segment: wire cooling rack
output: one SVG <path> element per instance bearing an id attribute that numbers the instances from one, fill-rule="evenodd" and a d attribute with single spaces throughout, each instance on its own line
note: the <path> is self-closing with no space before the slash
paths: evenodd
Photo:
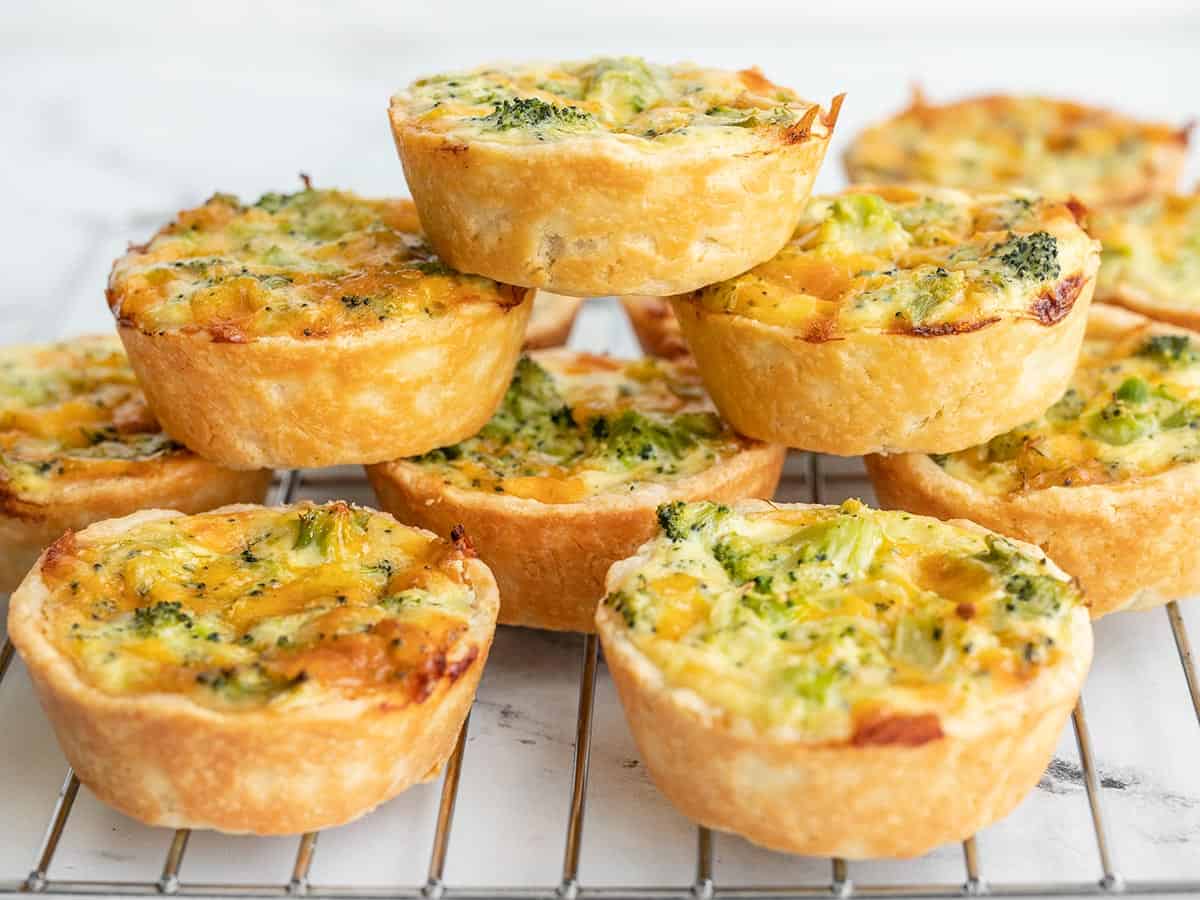
<path id="1" fill-rule="evenodd" d="M 816 884 L 739 885 L 723 881 L 715 863 L 715 836 L 705 827 L 695 829 L 695 874 L 690 883 L 591 885 L 580 881 L 580 864 L 584 843 L 597 679 L 601 663 L 596 636 L 582 638 L 572 769 L 569 777 L 561 876 L 556 883 L 507 887 L 476 887 L 451 883 L 445 873 L 462 773 L 472 760 L 465 753 L 470 725 L 469 717 L 444 770 L 425 883 L 398 887 L 310 882 L 309 872 L 318 849 L 318 833 L 298 837 L 290 880 L 271 883 L 194 882 L 180 877 L 191 832 L 175 831 L 159 871 L 148 871 L 144 880 L 89 880 L 53 877 L 52 867 L 81 786 L 69 768 L 28 875 L 0 872 L 0 896 L 34 893 L 73 896 L 171 895 L 214 898 L 283 896 L 471 900 L 584 900 L 598 898 L 721 900 L 802 897 L 1094 896 L 1099 895 L 1200 894 L 1200 878 L 1123 878 L 1118 868 L 1102 801 L 1107 781 L 1097 767 L 1082 700 L 1074 711 L 1072 721 L 1087 812 L 1094 835 L 1096 872 L 1091 880 L 1008 881 L 986 869 L 974 836 L 961 845 L 961 878 L 944 882 L 856 882 L 846 861 L 834 858 L 828 862 L 828 878 Z M 821 502 L 865 489 L 861 466 L 808 454 L 791 455 L 778 494 L 779 499 Z M 327 497 L 363 491 L 361 473 L 337 470 L 331 473 L 282 472 L 273 488 L 273 502 L 290 502 L 301 489 Z M 1165 607 L 1192 707 L 1200 723 L 1200 690 L 1187 631 L 1177 604 Z M 13 662 L 13 646 L 6 638 L 0 650 L 0 683 Z M 0 785 L 0 816 L 12 795 L 21 785 Z M 1194 855 L 1200 842 L 1187 845 Z"/>

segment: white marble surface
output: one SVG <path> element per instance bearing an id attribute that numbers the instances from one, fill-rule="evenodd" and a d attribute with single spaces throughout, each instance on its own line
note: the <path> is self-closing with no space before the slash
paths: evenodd
<path id="1" fill-rule="evenodd" d="M 5 288 L 0 294 L 0 341 L 36 339 L 111 327 L 101 293 L 109 264 L 129 240 L 143 240 L 174 209 L 221 189 L 247 194 L 294 185 L 299 171 L 368 193 L 404 190 L 384 116 L 388 91 L 423 72 L 493 59 L 636 51 L 659 59 L 692 58 L 732 65 L 758 63 L 773 77 L 818 98 L 849 91 L 838 142 L 818 185 L 828 190 L 840 184 L 839 148 L 861 125 L 901 104 L 914 79 L 939 98 L 982 89 L 1051 90 L 1181 122 L 1200 113 L 1200 17 L 1191 4 L 1160 1 L 1134 8 L 1018 1 L 946 23 L 950 2 L 926 0 L 897 7 L 857 0 L 811 14 L 790 2 L 699 3 L 686 19 L 630 1 L 544 9 L 532 0 L 510 3 L 268 4 L 11 4 L 0 12 L 0 246 Z M 474 711 L 447 870 L 450 885 L 556 885 L 560 874 L 569 788 L 581 640 L 502 628 Z M 1098 626 L 1097 660 L 1085 692 L 1117 870 L 1127 878 L 1200 877 L 1200 739 L 1165 615 L 1159 611 L 1107 619 Z M 653 790 L 628 734 L 609 680 L 601 671 L 581 876 L 584 885 L 690 884 L 695 864 L 695 831 Z M 1096 881 L 1100 872 L 1073 736 L 1066 732 L 1047 778 L 1012 817 L 979 835 L 984 876 L 995 882 Z M 0 883 L 26 876 L 66 768 L 17 661 L 0 689 Z M 423 883 L 439 794 L 436 784 L 412 790 L 365 819 L 321 835 L 311 873 L 315 885 L 415 886 Z M 160 869 L 171 833 L 143 827 L 104 808 L 83 790 L 51 871 L 52 878 L 152 881 Z M 184 882 L 286 883 L 297 841 L 193 835 L 180 876 Z M 830 863 L 771 853 L 724 835 L 716 840 L 717 884 L 827 884 Z M 856 883 L 963 882 L 961 849 L 952 845 L 916 861 L 850 864 Z M 595 301 L 584 311 L 572 341 L 580 346 L 631 353 L 635 345 L 613 302 Z M 868 494 L 865 484 L 831 486 L 831 494 Z M 1184 614 L 1200 641 L 1199 603 Z"/>

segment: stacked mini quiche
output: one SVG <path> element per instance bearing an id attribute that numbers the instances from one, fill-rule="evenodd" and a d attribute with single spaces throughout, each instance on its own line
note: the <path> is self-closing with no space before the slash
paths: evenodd
<path id="1" fill-rule="evenodd" d="M 1010 812 L 1042 774 L 1092 660 L 1090 615 L 1165 602 L 1200 588 L 1200 560 L 1188 537 L 1200 479 L 1200 336 L 1188 331 L 1200 300 L 1200 204 L 1171 193 L 1187 139 L 1181 132 L 1054 100 L 992 97 L 936 108 L 925 101 L 858 138 L 846 159 L 855 186 L 835 196 L 809 198 L 843 99 L 822 108 L 752 69 L 736 72 L 608 57 L 581 62 L 484 68 L 422 79 L 391 99 L 391 126 L 413 200 L 374 199 L 312 186 L 247 202 L 223 193 L 183 213 L 115 263 L 106 292 L 120 334 L 2 352 L 4 579 L 13 587 L 9 629 L 78 778 L 109 804 L 149 824 L 275 835 L 343 824 L 441 769 L 470 706 L 498 623 L 597 633 L 652 778 L 687 816 L 780 850 L 851 858 L 913 855 L 971 834 Z M 771 503 L 787 448 L 868 457 L 878 496 L 893 510 Z M 341 502 L 261 507 L 271 469 L 363 464 L 385 513 Z M 621 360 L 560 349 L 584 296 L 619 295 L 650 358 Z M 1154 531 L 1153 565 L 1132 565 L 1130 530 Z"/>

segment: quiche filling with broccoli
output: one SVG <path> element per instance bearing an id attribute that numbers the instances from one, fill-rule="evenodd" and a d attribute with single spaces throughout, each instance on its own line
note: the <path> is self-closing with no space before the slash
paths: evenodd
<path id="1" fill-rule="evenodd" d="M 182 212 L 144 245 L 134 247 L 114 265 L 108 288 L 109 304 L 121 324 L 152 334 L 168 331 L 207 332 L 213 341 L 246 342 L 265 337 L 320 338 L 366 330 L 397 319 L 438 316 L 463 303 L 520 304 L 526 291 L 448 269 L 423 240 L 413 206 L 408 200 L 366 199 L 344 191 L 307 189 L 293 194 L 268 193 L 250 205 L 229 194 L 216 194 L 201 207 Z"/>
<path id="2" fill-rule="evenodd" d="M 50 549 L 40 572 L 50 591 L 44 608 L 50 639 L 74 664 L 81 679 L 113 695 L 171 693 L 214 708 L 277 706 L 335 693 L 346 698 L 380 695 L 389 703 L 422 702 L 444 678 L 453 680 L 475 659 L 477 648 L 462 645 L 476 597 L 461 565 L 469 549 L 399 524 L 389 516 L 340 502 L 323 505 L 303 504 L 281 510 L 258 507 L 147 521 L 113 538 L 88 538 L 69 533 Z"/>
<path id="3" fill-rule="evenodd" d="M 941 105 L 928 104 L 918 98 L 909 110 L 861 133 L 846 158 L 855 180 L 877 183 L 915 182 L 961 188 L 992 189 L 1029 188 L 1047 195 L 1064 197 L 1072 193 L 1089 202 L 1144 182 L 1147 170 L 1154 170 L 1161 146 L 1186 144 L 1186 132 L 1166 125 L 1140 122 L 1110 111 L 1034 96 L 990 96 Z"/>
<path id="4" fill-rule="evenodd" d="M 979 703 L 1017 691 L 1058 661 L 1071 640 L 1072 614 L 1082 599 L 1072 581 L 1052 564 L 1000 537 L 905 513 L 876 511 L 852 500 L 837 507 L 729 507 L 708 502 L 660 506 L 661 535 L 610 576 L 610 593 L 603 602 L 622 617 L 625 634 L 657 670 L 668 686 L 689 691 L 728 714 L 804 740 L 918 744 L 941 737 L 943 717 L 967 713 Z"/>
<path id="5" fill-rule="evenodd" d="M 1200 194 L 1187 195 L 1163 195 L 1132 206 L 1101 209 L 1090 217 L 1091 232 L 1102 242 L 1101 266 L 1097 283 L 1097 297 L 1108 297 L 1128 293 L 1158 305 L 1184 310 L 1200 308 Z"/>
<path id="6" fill-rule="evenodd" d="M 716 414 L 693 368 L 652 359 L 626 361 L 565 351 L 548 351 L 522 357 L 499 410 L 475 437 L 411 460 L 438 473 L 447 485 L 554 503 L 574 503 L 599 494 L 635 490 L 640 484 L 669 482 L 695 475 L 742 450 L 752 443 L 736 435 Z"/>
<path id="7" fill-rule="evenodd" d="M 819 107 L 798 97 L 792 90 L 771 83 L 756 69 L 733 71 L 702 68 L 689 64 L 662 66 L 634 57 L 605 57 L 586 61 L 485 68 L 420 79 L 392 102 L 403 107 L 409 120 L 421 128 L 477 140 L 518 143 L 596 138 L 615 135 L 653 145 L 672 146 L 679 142 L 710 138 L 739 143 L 789 137 L 800 140 L 811 129 L 824 129 Z"/>
<path id="8" fill-rule="evenodd" d="M 1200 461 L 1200 346 L 1189 334 L 1150 333 L 1148 326 L 1137 326 L 1122 333 L 1086 338 L 1079 362 L 1068 391 L 1040 418 L 970 449 L 932 458 L 949 474 L 974 484 L 991 494 L 1002 495 L 1046 488 L 1102 484 L 1161 473 L 1177 465 Z"/>
<path id="9" fill-rule="evenodd" d="M 852 332 L 879 332 L 929 337 L 977 330 L 1005 318 L 1026 317 L 1051 326 L 1069 314 L 1086 281 L 1084 273 L 1093 244 L 1068 206 L 1023 193 L 975 195 L 944 189 L 885 188 L 875 192 L 857 189 L 839 196 L 811 198 L 791 241 L 774 258 L 737 277 L 702 288 L 690 296 L 709 312 L 737 315 L 802 332 L 806 340 L 819 343 Z"/>
<path id="10" fill-rule="evenodd" d="M 27 502 L 43 502 L 54 490 L 84 479 L 117 477 L 135 473 L 149 461 L 187 451 L 163 433 L 147 406 L 119 340 L 115 335 L 81 337 L 55 344 L 0 347 L 0 494 Z"/>

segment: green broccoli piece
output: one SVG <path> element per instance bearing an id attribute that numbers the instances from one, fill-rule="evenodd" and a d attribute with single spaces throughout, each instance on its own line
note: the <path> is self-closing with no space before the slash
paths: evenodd
<path id="1" fill-rule="evenodd" d="M 1151 359 L 1160 365 L 1168 368 L 1189 366 L 1200 360 L 1200 353 L 1192 346 L 1190 336 L 1179 334 L 1164 334 L 1150 337 L 1137 351 L 1138 356 Z"/>
<path id="2" fill-rule="evenodd" d="M 712 413 L 689 413 L 681 415 L 666 423 L 658 422 L 633 409 L 627 409 L 614 418 L 600 417 L 592 421 L 590 429 L 592 437 L 604 444 L 604 452 L 630 468 L 644 461 L 653 460 L 668 464 L 678 461 L 698 445 L 700 439 L 716 437 L 721 431 L 721 421 Z"/>
<path id="3" fill-rule="evenodd" d="M 334 525 L 334 521 L 330 510 L 322 508 L 314 508 L 300 513 L 297 520 L 297 535 L 293 545 L 293 549 L 302 549 L 315 543 L 322 553 L 327 553 L 329 541 Z"/>
<path id="4" fill-rule="evenodd" d="M 182 604 L 176 601 L 154 603 L 152 606 L 140 607 L 134 610 L 132 620 L 132 627 L 139 635 L 150 636 L 164 628 L 176 625 L 180 625 L 189 629 L 193 627 L 193 619 L 183 611 Z"/>
<path id="5" fill-rule="evenodd" d="M 1064 422 L 1073 421 L 1081 415 L 1086 404 L 1083 396 L 1074 388 L 1069 388 L 1047 411 L 1045 415 L 1048 420 L 1056 422 Z"/>
<path id="6" fill-rule="evenodd" d="M 829 215 L 821 237 L 823 241 L 842 239 L 852 242 L 863 250 L 875 250 L 899 243 L 908 243 L 908 234 L 895 217 L 891 206 L 880 196 L 868 193 L 851 193 L 834 200 L 829 209 Z"/>
<path id="7" fill-rule="evenodd" d="M 1023 281 L 1041 282 L 1056 279 L 1061 271 L 1058 259 L 1057 239 L 1043 230 L 1032 234 L 1020 235 L 1010 235 L 1006 241 L 993 249 L 990 255 L 1000 266 L 1005 274 L 1012 278 Z"/>
<path id="8" fill-rule="evenodd" d="M 1131 377 L 1124 380 L 1114 394 L 1115 399 L 1130 404 L 1140 404 L 1146 402 L 1150 394 L 1149 385 L 1143 380 L 1136 377 Z"/>
<path id="9" fill-rule="evenodd" d="M 689 503 L 681 501 L 674 501 L 657 507 L 657 520 L 662 531 L 672 542 L 683 540 L 691 533 L 697 533 L 717 524 L 729 515 L 730 507 L 708 501 Z"/>
<path id="10" fill-rule="evenodd" d="M 1065 582 L 1036 571 L 1038 563 L 1021 553 L 1016 546 L 1006 539 L 993 535 L 989 535 L 985 538 L 987 549 L 974 557 L 994 571 L 1001 579 L 1006 598 L 1005 608 L 1008 613 L 1017 613 L 1030 617 L 1047 617 L 1058 613 L 1064 606 L 1069 585 Z"/>
<path id="11" fill-rule="evenodd" d="M 504 100 L 495 106 L 492 112 L 475 120 L 494 130 L 501 131 L 516 129 L 544 129 L 582 130 L 595 126 L 596 122 L 591 113 L 573 106 L 560 106 L 548 103 L 538 98 L 512 98 Z"/>
<path id="12" fill-rule="evenodd" d="M 653 74 L 645 61 L 635 57 L 600 59 L 591 68 L 583 99 L 595 100 L 618 112 L 618 118 L 631 117 L 643 111 L 661 98 L 661 92 L 658 88 Z"/>
<path id="13" fill-rule="evenodd" d="M 1097 439 L 1114 446 L 1124 446 L 1146 435 L 1152 431 L 1155 421 L 1152 415 L 1139 412 L 1132 408 L 1132 404 L 1120 399 L 1116 399 L 1090 417 L 1086 425 L 1087 432 Z"/>

